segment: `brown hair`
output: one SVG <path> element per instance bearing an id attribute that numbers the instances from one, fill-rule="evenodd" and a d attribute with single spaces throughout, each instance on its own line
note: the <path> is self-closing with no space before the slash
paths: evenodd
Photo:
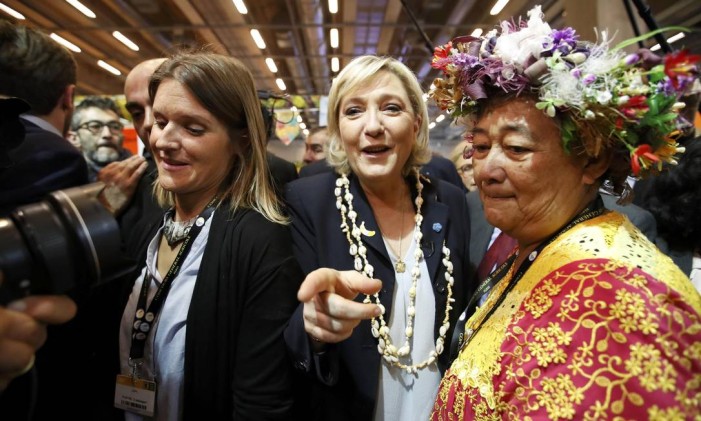
<path id="1" fill-rule="evenodd" d="M 177 81 L 189 90 L 202 106 L 211 113 L 228 128 L 230 141 L 235 143 L 236 157 L 229 174 L 220 187 L 220 201 L 230 201 L 230 209 L 247 208 L 255 209 L 270 221 L 281 223 L 288 222 L 281 212 L 281 206 L 271 184 L 266 155 L 266 140 L 264 123 L 260 105 L 251 73 L 240 61 L 234 58 L 206 51 L 179 53 L 161 64 L 151 77 L 149 85 L 149 94 L 152 102 L 162 81 L 170 79 Z M 165 190 L 156 182 L 154 191 L 161 206 L 172 206 L 174 202 L 173 194 Z M 245 128 L 243 137 L 240 130 Z"/>

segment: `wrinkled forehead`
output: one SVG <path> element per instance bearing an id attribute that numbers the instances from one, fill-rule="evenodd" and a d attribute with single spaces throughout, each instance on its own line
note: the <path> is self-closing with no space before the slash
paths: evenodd
<path id="1" fill-rule="evenodd" d="M 470 126 L 479 131 L 483 131 L 487 130 L 491 131 L 505 127 L 521 127 L 536 132 L 542 129 L 546 129 L 550 130 L 556 123 L 555 119 L 548 116 L 541 110 L 536 107 L 536 102 L 529 98 L 518 98 L 492 101 L 483 106 L 482 111 L 473 117 Z"/>

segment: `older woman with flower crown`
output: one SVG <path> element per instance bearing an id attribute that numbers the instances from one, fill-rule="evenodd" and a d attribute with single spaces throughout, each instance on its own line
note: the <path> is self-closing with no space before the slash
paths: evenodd
<path id="1" fill-rule="evenodd" d="M 448 365 L 448 353 L 444 351 L 450 342 L 452 329 L 471 289 L 466 277 L 469 227 L 465 196 L 458 188 L 445 182 L 419 175 L 419 166 L 428 160 L 428 116 L 418 81 L 408 68 L 395 59 L 364 56 L 352 61 L 335 79 L 329 95 L 329 130 L 331 135 L 328 159 L 335 171 L 299 180 L 288 185 L 286 197 L 290 208 L 295 252 L 307 277 L 297 294 L 301 304 L 285 334 L 297 367 L 317 378 L 311 418 L 342 420 L 386 420 L 427 419 L 442 373 Z"/>
<path id="2" fill-rule="evenodd" d="M 639 175 L 657 171 L 660 161 L 673 162 L 675 153 L 681 151 L 667 133 L 673 131 L 675 102 L 690 80 L 691 60 L 647 69 L 641 54 L 627 56 L 617 48 L 609 48 L 606 38 L 599 44 L 581 43 L 572 29 L 550 30 L 537 7 L 530 12 L 528 21 L 517 25 L 506 23 L 483 38 L 461 37 L 437 51 L 432 65 L 445 73 L 432 94 L 442 108 L 470 120 L 468 140 L 472 143 L 475 177 L 487 220 L 518 241 L 517 251 L 476 291 L 474 302 L 488 289 L 486 301 L 460 326 L 459 354 L 442 381 L 431 418 L 435 420 L 478 419 L 677 419 L 697 417 L 701 410 L 701 298 L 684 274 L 622 215 L 604 208 L 597 192 L 604 181 L 620 193 L 630 167 Z"/>

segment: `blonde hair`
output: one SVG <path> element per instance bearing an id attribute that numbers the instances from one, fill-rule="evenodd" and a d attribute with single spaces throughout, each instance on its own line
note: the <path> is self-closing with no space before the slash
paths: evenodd
<path id="1" fill-rule="evenodd" d="M 199 103 L 227 127 L 230 141 L 235 145 L 235 159 L 219 190 L 219 202 L 229 201 L 232 212 L 240 208 L 249 208 L 257 211 L 270 221 L 278 223 L 287 223 L 287 218 L 283 215 L 280 202 L 274 191 L 270 178 L 266 154 L 267 139 L 261 108 L 251 73 L 240 61 L 234 58 L 210 52 L 202 51 L 177 54 L 160 65 L 151 78 L 149 85 L 149 94 L 153 102 L 159 86 L 165 80 L 171 79 L 180 83 L 190 91 Z M 153 190 L 160 205 L 165 207 L 174 206 L 174 193 L 164 190 L 157 181 Z M 245 134 L 241 135 L 242 128 Z"/>
<path id="2" fill-rule="evenodd" d="M 428 125 L 429 120 L 426 106 L 422 98 L 423 92 L 415 75 L 407 66 L 393 58 L 367 55 L 355 58 L 341 71 L 334 81 L 329 94 L 328 107 L 328 127 L 330 136 L 327 160 L 339 173 L 347 173 L 351 170 L 340 134 L 339 121 L 340 106 L 343 99 L 350 93 L 370 83 L 385 72 L 395 75 L 401 82 L 405 89 L 410 101 L 415 116 L 420 117 L 421 122 L 418 134 L 410 155 L 402 170 L 403 175 L 407 175 L 412 167 L 422 165 L 429 161 L 430 157 Z"/>

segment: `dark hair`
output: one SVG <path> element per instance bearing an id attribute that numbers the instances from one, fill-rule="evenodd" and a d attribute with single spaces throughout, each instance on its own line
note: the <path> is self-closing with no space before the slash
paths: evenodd
<path id="1" fill-rule="evenodd" d="M 71 123 L 71 129 L 76 131 L 81 123 L 83 111 L 89 108 L 97 108 L 106 111 L 111 111 L 115 113 L 119 119 L 120 118 L 124 117 L 115 102 L 111 99 L 107 97 L 95 96 L 87 96 L 75 108 Z"/>
<path id="2" fill-rule="evenodd" d="M 187 89 L 205 109 L 209 111 L 217 120 L 227 127 L 230 141 L 234 143 L 236 152 L 236 162 L 232 163 L 230 172 L 220 188 L 220 199 L 229 201 L 232 211 L 240 207 L 255 209 L 272 222 L 287 222 L 286 218 L 282 215 L 281 206 L 273 189 L 267 164 L 265 124 L 252 75 L 242 62 L 234 58 L 206 51 L 179 53 L 161 64 L 151 77 L 149 85 L 150 100 L 154 102 L 160 84 L 167 80 L 174 80 Z M 157 198 L 162 205 L 173 205 L 173 195 L 156 184 L 155 191 Z"/>
<path id="3" fill-rule="evenodd" d="M 39 115 L 49 114 L 55 107 L 66 87 L 76 83 L 76 62 L 69 51 L 39 31 L 23 26 L 0 20 L 0 93 L 10 96 L 21 98 L 28 102 L 32 108 L 31 113 Z"/>
<path id="4" fill-rule="evenodd" d="M 698 215 L 701 205 L 701 153 L 701 136 L 689 141 L 686 147 L 686 151 L 681 155 L 678 166 L 671 166 L 667 171 L 648 181 L 653 183 L 647 200 L 649 210 L 655 217 L 657 224 L 658 234 L 666 240 L 672 248 L 701 248 L 701 219 Z"/>
<path id="5" fill-rule="evenodd" d="M 318 133 L 326 132 L 327 136 L 326 144 L 327 143 L 328 143 L 330 135 L 329 131 L 327 126 L 322 126 L 311 129 L 308 136 L 306 137 L 311 137 L 317 134 Z"/>

